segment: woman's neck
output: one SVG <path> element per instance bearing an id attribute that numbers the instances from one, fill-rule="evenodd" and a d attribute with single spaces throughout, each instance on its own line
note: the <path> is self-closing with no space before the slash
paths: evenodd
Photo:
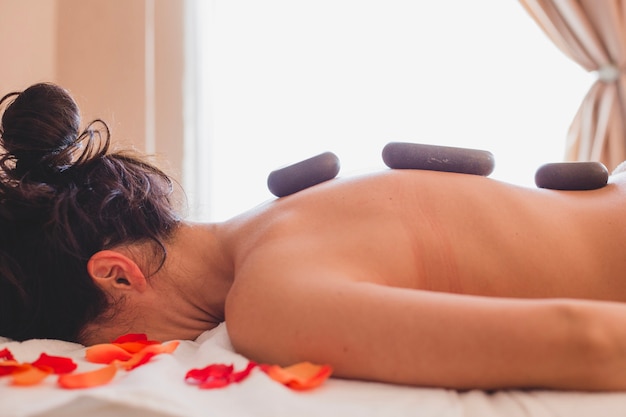
<path id="1" fill-rule="evenodd" d="M 176 232 L 174 237 L 166 245 L 168 252 L 164 267 L 157 274 L 164 281 L 163 294 L 165 298 L 171 297 L 173 302 L 177 303 L 180 313 L 186 314 L 190 318 L 217 324 L 224 320 L 224 303 L 233 281 L 234 268 L 230 253 L 226 250 L 223 242 L 220 238 L 219 227 L 215 224 L 183 223 Z"/>

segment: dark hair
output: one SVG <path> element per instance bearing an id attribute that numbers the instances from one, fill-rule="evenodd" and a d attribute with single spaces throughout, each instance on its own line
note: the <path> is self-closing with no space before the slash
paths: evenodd
<path id="1" fill-rule="evenodd" d="M 143 158 L 129 153 L 109 152 L 110 139 L 109 130 L 104 122 L 96 119 L 80 134 L 80 118 L 78 106 L 67 91 L 55 84 L 41 83 L 32 86 L 20 93 L 11 93 L 0 99 L 0 106 L 5 105 L 0 127 L 0 204 L 0 336 L 21 340 L 32 338 L 52 338 L 79 342 L 81 330 L 108 310 L 109 301 L 105 293 L 94 284 L 87 271 L 87 262 L 94 253 L 126 243 L 150 241 L 162 249 L 163 263 L 165 255 L 163 241 L 167 239 L 180 220 L 172 204 L 172 182 L 166 174 Z"/>

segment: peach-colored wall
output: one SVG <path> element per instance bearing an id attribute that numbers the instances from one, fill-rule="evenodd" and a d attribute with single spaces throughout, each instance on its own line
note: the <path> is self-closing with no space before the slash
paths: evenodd
<path id="1" fill-rule="evenodd" d="M 22 90 L 29 85 L 37 82 L 55 80 L 55 63 L 56 43 L 55 39 L 56 21 L 56 1 L 44 0 L 0 0 L 0 97 L 9 92 Z"/>
<path id="2" fill-rule="evenodd" d="M 171 163 L 171 172 L 182 184 L 182 167 L 184 155 L 184 149 L 183 142 L 184 138 L 183 99 L 183 76 L 185 68 L 184 43 L 184 7 L 182 0 L 157 0 L 155 10 L 155 134 L 155 148 L 158 154 Z"/>
<path id="3" fill-rule="evenodd" d="M 80 105 L 85 123 L 95 118 L 105 119 L 112 130 L 114 144 L 118 146 L 132 146 L 142 151 L 155 152 L 168 162 L 166 167 L 180 182 L 183 150 L 183 32 L 184 0 L 0 0 L 0 94 L 22 89 L 35 82 L 44 81 L 57 82 L 70 90 Z"/>
<path id="4" fill-rule="evenodd" d="M 144 45 L 145 45 L 145 1 L 127 0 L 57 0 L 58 7 L 57 54 L 57 81 L 72 92 L 83 112 L 84 122 L 98 117 L 107 121 L 117 142 L 132 144 L 138 149 L 145 150 L 146 132 L 145 108 L 146 88 L 145 81 L 146 69 Z"/>

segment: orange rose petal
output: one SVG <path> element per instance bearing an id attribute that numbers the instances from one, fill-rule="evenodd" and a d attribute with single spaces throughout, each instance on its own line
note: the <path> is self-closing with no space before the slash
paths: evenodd
<path id="1" fill-rule="evenodd" d="M 332 374 L 332 368 L 328 365 L 317 365 L 307 362 L 303 362 L 284 368 L 274 365 L 261 365 L 261 369 L 271 378 L 281 383 L 294 390 L 306 390 L 318 387 Z"/>
<path id="2" fill-rule="evenodd" d="M 154 341 L 138 341 L 134 342 L 114 343 L 112 344 L 122 349 L 131 354 L 136 353 L 140 351 L 146 347 L 146 346 L 156 344 L 160 344 L 160 342 Z"/>
<path id="3" fill-rule="evenodd" d="M 166 344 L 155 344 L 146 346 L 144 349 L 134 354 L 133 357 L 126 361 L 116 361 L 116 363 L 124 369 L 130 371 L 148 362 L 153 357 L 159 354 L 171 353 L 179 346 L 179 341 L 173 341 Z"/>
<path id="4" fill-rule="evenodd" d="M 109 364 L 116 360 L 121 361 L 126 361 L 132 358 L 133 355 L 119 346 L 112 344 L 99 344 L 91 346 L 86 349 L 86 357 L 87 361 L 94 363 Z"/>
<path id="5" fill-rule="evenodd" d="M 63 374 L 58 379 L 58 383 L 62 388 L 69 389 L 89 388 L 104 385 L 110 382 L 116 374 L 118 368 L 113 364 L 108 365 L 108 366 L 92 371 L 81 373 Z"/>
<path id="6" fill-rule="evenodd" d="M 14 360 L 5 360 L 0 362 L 0 376 L 12 375 L 18 372 L 22 372 L 28 370 L 31 366 L 27 364 L 20 363 Z"/>
<path id="7" fill-rule="evenodd" d="M 26 369 L 22 371 L 14 373 L 12 376 L 12 384 L 19 386 L 30 386 L 35 385 L 39 383 L 49 375 L 53 373 L 51 369 L 49 370 L 45 370 L 35 366 L 31 365 L 27 365 Z"/>
<path id="8" fill-rule="evenodd" d="M 130 371 L 146 363 L 157 354 L 151 351 L 142 351 L 134 354 L 132 358 L 124 362 L 118 361 L 115 362 L 118 366 L 127 371 Z"/>
<path id="9" fill-rule="evenodd" d="M 36 361 L 32 363 L 33 366 L 38 368 L 43 371 L 50 371 L 56 374 L 63 374 L 71 372 L 75 370 L 77 366 L 71 358 L 62 357 L 56 356 L 51 356 L 41 352 L 40 357 Z"/>

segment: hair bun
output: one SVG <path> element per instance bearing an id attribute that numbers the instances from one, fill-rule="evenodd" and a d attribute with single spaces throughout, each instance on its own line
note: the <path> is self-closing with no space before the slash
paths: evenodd
<path id="1" fill-rule="evenodd" d="M 11 177 L 20 178 L 27 173 L 36 173 L 57 172 L 70 164 L 72 160 L 72 151 L 79 135 L 80 121 L 80 116 L 77 104 L 66 90 L 56 85 L 47 83 L 40 83 L 32 86 L 20 93 L 12 93 L 1 99 L 0 103 L 13 96 L 17 96 L 6 108 L 2 117 L 2 126 L 0 130 L 0 143 L 6 151 L 5 158 L 16 161 Z"/>

